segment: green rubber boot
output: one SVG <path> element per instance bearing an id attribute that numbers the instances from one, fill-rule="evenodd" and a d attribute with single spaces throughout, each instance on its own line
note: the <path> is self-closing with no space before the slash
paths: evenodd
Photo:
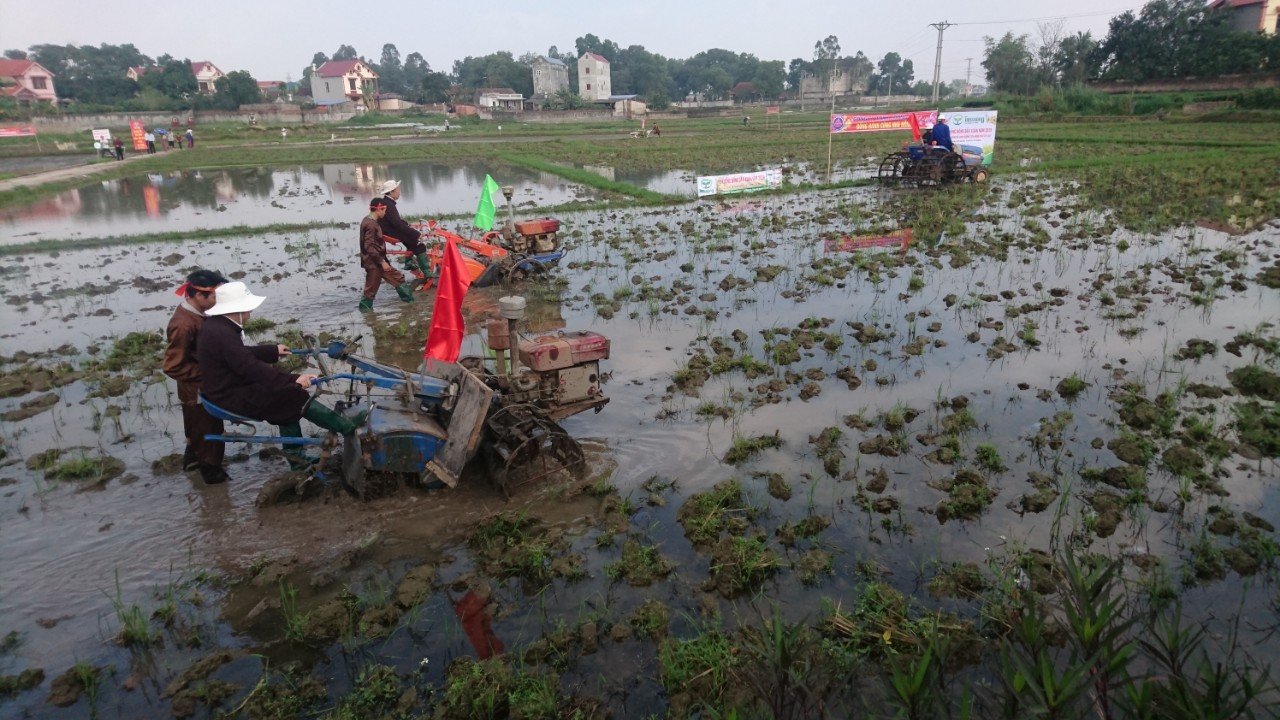
<path id="1" fill-rule="evenodd" d="M 411 303 L 415 301 L 412 284 L 407 282 L 396 287 L 395 290 L 397 294 L 402 301 Z"/>
<path id="2" fill-rule="evenodd" d="M 284 445 L 282 451 L 285 456 L 291 471 L 307 471 L 318 461 L 306 455 L 304 446 L 296 445 Z M 280 437 L 303 437 L 300 423 L 296 422 L 278 425 Z"/>
<path id="3" fill-rule="evenodd" d="M 436 274 L 432 271 L 427 253 L 418 253 L 414 258 L 420 271 L 422 272 L 424 282 L 427 280 L 437 278 Z"/>
<path id="4" fill-rule="evenodd" d="M 358 305 L 358 310 L 363 312 L 372 311 L 373 309 L 373 302 L 371 299 L 362 297 Z"/>
<path id="5" fill-rule="evenodd" d="M 344 417 L 337 412 L 316 402 L 308 405 L 304 414 L 305 418 L 320 427 L 340 434 L 347 435 L 354 433 L 364 422 L 369 412 L 364 411 L 351 418 Z"/>

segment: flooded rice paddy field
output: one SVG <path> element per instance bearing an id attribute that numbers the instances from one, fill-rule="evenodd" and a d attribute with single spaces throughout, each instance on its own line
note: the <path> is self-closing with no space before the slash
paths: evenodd
<path id="1" fill-rule="evenodd" d="M 930 192 L 866 189 L 564 215 L 570 252 L 548 283 L 470 291 L 464 311 L 475 330 L 504 294 L 525 293 L 534 330 L 591 329 L 611 337 L 607 408 L 563 423 L 588 449 L 590 473 L 517 489 L 510 501 L 474 473 L 454 492 L 408 489 L 364 504 L 339 493 L 259 507 L 259 491 L 284 472 L 280 456 L 234 455 L 229 486 L 210 487 L 172 467 L 183 440 L 171 386 L 158 371 L 161 337 L 180 277 L 196 266 L 214 267 L 267 296 L 254 337 L 265 343 L 303 331 L 364 338 L 361 347 L 385 361 L 415 365 L 429 322 L 430 301 L 404 307 L 384 288 L 373 317 L 359 315 L 353 231 L 331 230 L 3 258 L 0 501 L 0 674 L 7 677 L 0 713 L 18 716 L 477 717 L 677 717 L 736 708 L 741 716 L 892 715 L 907 701 L 947 714 L 972 701 L 983 717 L 1034 715 L 1034 690 L 1010 690 L 1019 658 L 1072 668 L 1148 631 L 1180 606 L 1182 627 L 1204 630 L 1186 656 L 1207 652 L 1230 672 L 1253 678 L 1278 659 L 1275 647 L 1280 376 L 1280 225 L 1274 220 L 1242 235 L 1192 226 L 1148 235 L 1122 230 L 1105 210 L 1086 208 L 1071 185 L 1026 177 Z M 1099 624 L 1117 631 L 1085 652 L 1072 607 L 1119 613 Z M 1126 672 L 1176 686 L 1151 649 L 1132 645 Z M 1064 691 L 1068 708 L 1094 707 L 1105 688 L 1091 682 Z M 1276 705 L 1269 685 L 1243 703 L 1264 716 Z M 907 669 L 927 679 L 905 696 L 893 683 Z M 864 240 L 909 230 L 905 249 Z M 1138 683 L 1109 668 L 1114 688 Z M 481 352 L 479 336 L 468 337 L 464 355 Z M 1207 687 L 1187 671 L 1187 692 Z"/>

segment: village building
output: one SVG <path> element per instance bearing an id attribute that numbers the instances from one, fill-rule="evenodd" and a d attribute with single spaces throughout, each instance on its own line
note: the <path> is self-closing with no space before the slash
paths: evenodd
<path id="1" fill-rule="evenodd" d="M 202 94 L 209 95 L 213 94 L 217 92 L 216 81 L 226 75 L 212 63 L 208 61 L 191 62 L 191 69 L 196 79 L 198 91 Z"/>
<path id="2" fill-rule="evenodd" d="M 1272 35 L 1277 34 L 1280 23 L 1280 0 L 1214 0 L 1210 7 L 1216 10 L 1226 8 L 1230 13 L 1230 24 L 1233 30 L 1244 32 L 1260 32 Z"/>
<path id="3" fill-rule="evenodd" d="M 843 70 L 837 70 L 833 73 L 829 72 L 812 74 L 808 73 L 802 75 L 800 83 L 799 94 L 800 99 L 807 100 L 829 98 L 833 96 L 852 95 L 862 95 L 867 90 L 870 72 L 864 72 L 853 73 Z"/>
<path id="4" fill-rule="evenodd" d="M 558 93 L 569 89 L 568 68 L 564 62 L 556 58 L 539 57 L 533 61 L 531 66 L 533 85 L 533 95 L 535 99 L 545 100 L 554 96 Z"/>
<path id="5" fill-rule="evenodd" d="M 510 88 L 482 88 L 477 91 L 476 98 L 476 103 L 479 108 L 512 112 L 523 112 L 524 96 Z"/>
<path id="6" fill-rule="evenodd" d="M 375 99 L 379 93 L 379 74 L 363 61 L 358 59 L 328 61 L 317 67 L 313 66 L 311 77 L 312 96 L 316 105 L 333 105 L 351 101 L 362 107 L 365 103 L 365 98 Z"/>
<path id="7" fill-rule="evenodd" d="M 145 66 L 133 66 L 128 69 L 126 73 L 127 78 L 136 82 L 141 82 L 141 78 L 153 68 Z"/>
<path id="8" fill-rule="evenodd" d="M 583 54 L 578 60 L 578 94 L 589 102 L 608 101 L 611 96 L 610 64 L 608 60 L 597 54 L 588 52 Z"/>
<path id="9" fill-rule="evenodd" d="M 32 104 L 38 102 L 48 102 L 55 105 L 58 99 L 55 91 L 53 74 L 38 63 L 28 60 L 18 60 L 2 59 L 0 63 L 0 79 L 6 81 L 0 88 L 0 95 L 10 98 L 22 104 Z"/>

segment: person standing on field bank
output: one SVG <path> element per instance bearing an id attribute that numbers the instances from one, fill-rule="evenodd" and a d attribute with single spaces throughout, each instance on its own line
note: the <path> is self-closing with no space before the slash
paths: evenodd
<path id="1" fill-rule="evenodd" d="M 148 154 L 156 154 L 155 136 L 153 131 L 148 130 L 144 135 L 144 139 L 147 149 Z"/>
<path id="2" fill-rule="evenodd" d="M 420 240 L 421 233 L 404 221 L 398 211 L 397 202 L 401 196 L 400 181 L 388 180 L 381 184 L 378 191 L 388 203 L 385 214 L 379 221 L 379 225 L 387 241 L 398 242 L 411 252 L 419 269 L 423 275 L 423 281 L 434 277 L 427 256 L 427 249 Z"/>
<path id="3" fill-rule="evenodd" d="M 226 481 L 227 476 L 222 467 L 225 446 L 221 443 L 204 441 L 205 434 L 222 434 L 224 426 L 221 420 L 210 415 L 199 402 L 200 368 L 196 359 L 198 335 L 206 316 L 205 312 L 215 305 L 217 287 L 228 281 L 218 273 L 208 270 L 197 270 L 189 275 L 175 293 L 182 298 L 166 329 L 167 345 L 162 362 L 163 373 L 177 382 L 177 393 L 181 408 L 186 443 L 182 460 L 182 470 L 187 471 L 198 470 L 205 484 L 218 484 Z"/>
<path id="4" fill-rule="evenodd" d="M 122 139 L 118 137 L 113 140 L 113 145 L 117 161 L 122 161 L 124 156 L 124 148 Z"/>
<path id="5" fill-rule="evenodd" d="M 370 212 L 362 221 L 360 227 L 360 263 L 365 272 L 365 283 L 358 309 L 362 311 L 372 311 L 373 301 L 381 285 L 384 280 L 393 285 L 398 296 L 403 302 L 413 302 L 414 298 L 411 285 L 405 281 L 403 274 L 391 266 L 386 251 L 386 244 L 379 223 L 386 213 L 389 206 L 386 198 L 378 197 L 370 201 Z"/>
<path id="6" fill-rule="evenodd" d="M 193 130 L 189 126 L 185 133 L 185 137 L 187 144 L 187 148 L 189 149 L 194 147 L 194 142 L 195 142 Z"/>

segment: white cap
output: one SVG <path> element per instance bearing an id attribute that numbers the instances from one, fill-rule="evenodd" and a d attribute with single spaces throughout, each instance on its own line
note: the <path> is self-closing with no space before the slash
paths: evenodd
<path id="1" fill-rule="evenodd" d="M 396 180 L 387 180 L 380 185 L 377 191 L 379 195 L 385 195 L 393 191 L 399 187 L 401 183 Z"/>
<path id="2" fill-rule="evenodd" d="M 265 301 L 266 297 L 253 295 L 244 283 L 238 281 L 226 283 L 217 287 L 215 291 L 215 305 L 204 313 L 208 315 L 223 315 L 233 313 L 253 311 Z"/>

